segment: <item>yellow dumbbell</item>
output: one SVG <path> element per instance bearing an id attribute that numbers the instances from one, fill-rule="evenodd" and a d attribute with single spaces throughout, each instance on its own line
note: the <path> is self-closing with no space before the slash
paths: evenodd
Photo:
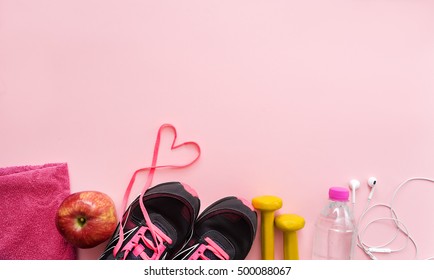
<path id="1" fill-rule="evenodd" d="M 256 197 L 252 200 L 252 204 L 254 208 L 260 211 L 261 217 L 261 254 L 263 260 L 274 260 L 274 212 L 282 207 L 282 201 L 279 197 L 273 196 L 260 196 Z"/>
<path id="2" fill-rule="evenodd" d="M 283 244 L 284 260 L 299 260 L 298 248 L 297 231 L 303 228 L 305 224 L 305 221 L 303 217 L 293 214 L 283 214 L 275 217 L 275 224 L 277 228 L 283 231 Z"/>

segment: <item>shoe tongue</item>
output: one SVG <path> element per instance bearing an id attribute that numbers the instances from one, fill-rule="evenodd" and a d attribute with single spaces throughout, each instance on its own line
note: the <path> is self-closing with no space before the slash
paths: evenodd
<path id="1" fill-rule="evenodd" d="M 221 232 L 211 230 L 207 232 L 204 236 L 209 238 L 214 242 L 223 250 L 229 255 L 229 259 L 233 259 L 235 255 L 235 249 L 234 247 L 226 237 L 220 233 Z M 205 250 L 204 255 L 210 259 L 213 260 L 217 260 L 219 259 L 213 252 L 209 250 Z M 202 241 L 205 242 L 207 241 Z"/>

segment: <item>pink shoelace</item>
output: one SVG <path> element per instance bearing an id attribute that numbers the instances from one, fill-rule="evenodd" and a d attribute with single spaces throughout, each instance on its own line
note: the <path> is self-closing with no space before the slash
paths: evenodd
<path id="1" fill-rule="evenodd" d="M 227 260 L 229 259 L 229 255 L 218 245 L 211 239 L 207 236 L 204 240 L 208 243 L 206 244 L 200 244 L 194 252 L 188 259 L 189 260 L 212 260 L 205 254 L 208 250 L 209 251 L 219 259 L 222 260 Z"/>
<path id="2" fill-rule="evenodd" d="M 164 250 L 166 248 L 164 244 L 166 242 L 171 245 L 172 240 L 166 235 L 157 227 L 152 227 L 154 228 L 157 240 L 151 240 L 146 233 L 151 231 L 149 227 L 141 227 L 136 233 L 132 239 L 123 247 L 121 251 L 124 252 L 123 259 L 127 259 L 126 258 L 130 252 L 136 256 L 140 256 L 144 260 L 155 260 L 160 258 L 161 254 Z M 149 256 L 147 252 L 151 252 Z"/>
<path id="3" fill-rule="evenodd" d="M 126 209 L 129 197 L 137 175 L 143 172 L 148 172 L 146 181 L 139 198 L 139 204 L 147 226 L 137 232 L 133 242 L 130 242 L 125 246 L 129 248 L 123 248 L 124 254 L 124 260 L 130 252 L 147 258 L 147 254 L 143 251 L 145 250 L 144 245 L 149 249 L 153 251 L 151 258 L 156 259 L 160 258 L 165 248 L 163 242 L 165 241 L 170 244 L 173 241 L 168 237 L 152 223 L 143 202 L 143 196 L 146 191 L 151 185 L 156 170 L 164 168 L 184 168 L 189 166 L 196 162 L 199 158 L 201 153 L 200 146 L 195 142 L 185 142 L 178 144 L 175 143 L 177 139 L 177 133 L 175 127 L 170 124 L 164 124 L 158 129 L 157 137 L 155 142 L 151 166 L 139 169 L 134 172 L 126 190 L 123 199 L 121 208 L 123 213 Z M 157 162 L 161 139 L 162 132 L 165 128 L 169 129 L 173 132 L 174 138 L 171 146 L 171 150 L 174 150 L 184 146 L 190 146 L 196 150 L 196 156 L 189 162 L 185 164 L 175 165 L 157 165 Z M 123 224 L 119 228 L 119 239 L 113 251 L 113 255 L 116 256 L 121 249 L 124 239 Z M 147 230 L 151 233 L 152 240 L 151 240 L 145 236 Z M 118 221 L 122 222 L 122 215 Z"/>

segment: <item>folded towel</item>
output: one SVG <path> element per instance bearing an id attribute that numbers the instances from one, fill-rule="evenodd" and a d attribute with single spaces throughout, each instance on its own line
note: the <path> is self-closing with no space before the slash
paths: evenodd
<path id="1" fill-rule="evenodd" d="M 57 230 L 55 223 L 55 217 L 57 209 L 66 196 L 70 195 L 70 189 L 68 169 L 67 163 L 49 164 L 37 166 L 24 166 L 0 168 L 0 217 L 0 260 L 47 260 L 76 259 L 76 249 L 64 240 Z"/>

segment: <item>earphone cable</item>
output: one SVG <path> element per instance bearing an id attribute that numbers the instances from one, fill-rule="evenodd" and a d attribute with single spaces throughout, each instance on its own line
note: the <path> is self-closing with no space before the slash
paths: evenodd
<path id="1" fill-rule="evenodd" d="M 423 177 L 412 177 L 402 182 L 395 190 L 390 201 L 390 205 L 382 204 L 375 204 L 369 207 L 371 201 L 369 198 L 362 213 L 359 217 L 356 224 L 357 228 L 357 246 L 361 248 L 371 259 L 379 259 L 372 253 L 376 252 L 381 253 L 394 253 L 402 251 L 408 247 L 409 241 L 413 244 L 415 250 L 415 254 L 414 259 L 418 260 L 418 247 L 415 240 L 410 234 L 408 230 L 406 225 L 399 219 L 393 206 L 395 202 L 396 197 L 399 192 L 405 185 L 411 181 L 415 181 L 420 180 L 429 182 L 434 183 L 434 179 L 427 178 Z M 392 239 L 383 244 L 379 246 L 371 246 L 367 244 L 363 241 L 363 237 L 367 229 L 368 229 L 373 223 L 388 220 L 394 221 L 396 228 L 395 234 Z M 360 226 L 361 222 L 365 219 L 365 215 L 369 212 L 376 207 L 385 207 L 389 209 L 391 217 L 387 217 L 379 218 L 373 220 L 369 222 L 360 231 Z M 394 241 L 395 241 L 400 231 L 406 236 L 406 242 L 400 249 L 396 249 L 385 248 Z M 434 259 L 434 256 L 430 257 L 424 260 L 429 260 Z"/>

